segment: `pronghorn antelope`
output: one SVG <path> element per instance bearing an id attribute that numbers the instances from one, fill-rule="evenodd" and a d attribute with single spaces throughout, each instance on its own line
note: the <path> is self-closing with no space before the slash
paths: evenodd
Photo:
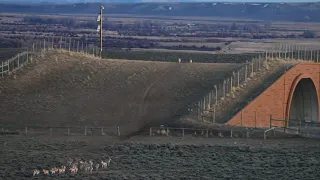
<path id="1" fill-rule="evenodd" d="M 45 170 L 44 168 L 43 172 L 46 176 L 47 175 L 49 174 L 49 170 Z"/>
<path id="2" fill-rule="evenodd" d="M 95 170 L 98 171 L 100 164 L 98 162 L 95 166 Z"/>
<path id="3" fill-rule="evenodd" d="M 71 158 L 69 158 L 69 160 L 67 162 L 67 166 L 72 166 L 72 164 L 73 162 Z"/>
<path id="4" fill-rule="evenodd" d="M 107 165 L 110 166 L 111 158 L 110 156 L 107 162 Z"/>
<path id="5" fill-rule="evenodd" d="M 40 174 L 40 170 L 36 169 L 34 170 L 33 171 L 33 176 Z"/>
<path id="6" fill-rule="evenodd" d="M 71 174 L 76 174 L 78 170 L 78 168 L 74 166 L 69 169 Z"/>
<path id="7" fill-rule="evenodd" d="M 108 166 L 107 162 L 101 161 L 101 165 L 102 169 L 108 168 L 106 167 Z"/>
<path id="8" fill-rule="evenodd" d="M 54 167 L 50 169 L 50 173 L 52 174 L 56 174 L 54 173 L 58 172 L 58 168 Z"/>
<path id="9" fill-rule="evenodd" d="M 67 166 L 62 166 L 62 167 L 57 170 L 59 170 L 59 174 L 65 173 L 66 167 Z"/>
<path id="10" fill-rule="evenodd" d="M 85 162 L 81 161 L 79 161 L 79 169 L 81 170 L 85 170 Z"/>

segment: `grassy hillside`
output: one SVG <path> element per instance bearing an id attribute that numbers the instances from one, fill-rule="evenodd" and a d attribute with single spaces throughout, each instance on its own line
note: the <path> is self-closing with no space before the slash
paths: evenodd
<path id="1" fill-rule="evenodd" d="M 230 73 L 237 65 L 233 64 L 227 64 L 185 63 L 181 64 L 175 63 L 117 60 L 106 60 L 96 59 L 77 54 L 72 55 L 59 52 L 51 52 L 44 57 L 40 58 L 31 65 L 10 78 L 0 79 L 0 97 L 1 101 L 0 108 L 0 124 L 30 125 L 73 126 L 79 125 L 100 126 L 120 126 L 123 133 L 129 133 L 151 124 L 163 124 L 183 114 L 187 113 L 188 105 L 199 98 L 224 76 Z"/>

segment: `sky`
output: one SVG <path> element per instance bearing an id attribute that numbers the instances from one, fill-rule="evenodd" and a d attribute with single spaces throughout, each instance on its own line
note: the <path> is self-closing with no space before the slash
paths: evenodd
<path id="1" fill-rule="evenodd" d="M 282 3 L 280 2 L 320 2 L 320 0 L 138 0 L 140 2 L 185 2 L 228 2 L 263 2 L 267 3 L 276 2 Z M 60 2 L 69 2 L 73 3 L 78 2 L 101 2 L 105 1 L 106 2 L 110 2 L 110 0 L 53 0 L 55 1 L 51 0 L 0 0 L 0 2 L 55 2 L 53 1 Z M 127 2 L 136 1 L 136 0 L 119 0 L 119 2 Z M 117 2 L 117 0 L 112 0 L 112 2 Z"/>

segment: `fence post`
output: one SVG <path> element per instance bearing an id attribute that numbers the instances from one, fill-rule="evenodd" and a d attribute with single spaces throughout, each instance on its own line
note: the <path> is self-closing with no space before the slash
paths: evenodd
<path id="1" fill-rule="evenodd" d="M 68 126 L 68 130 L 67 135 L 70 135 L 70 128 Z"/>
<path id="2" fill-rule="evenodd" d="M 45 44 L 46 46 L 45 41 L 45 40 L 44 38 L 44 53 L 46 50 Z"/>
<path id="3" fill-rule="evenodd" d="M 104 130 L 102 126 L 101 129 L 101 134 L 102 136 L 105 135 L 104 132 Z"/>
<path id="4" fill-rule="evenodd" d="M 245 67 L 245 83 L 247 81 L 248 67 L 248 62 L 247 60 Z"/>
<path id="5" fill-rule="evenodd" d="M 182 128 L 182 137 L 184 137 L 184 128 Z"/>
<path id="6" fill-rule="evenodd" d="M 62 45 L 62 37 L 61 35 L 60 40 L 59 47 L 61 51 Z"/>
<path id="7" fill-rule="evenodd" d="M 4 74 L 3 76 L 4 66 L 3 68 L 4 65 L 2 60 L 1 72 L 1 76 L 3 79 Z"/>
<path id="8" fill-rule="evenodd" d="M 249 137 L 249 132 L 247 127 L 246 129 L 246 136 L 247 140 Z"/>
<path id="9" fill-rule="evenodd" d="M 85 134 L 83 135 L 87 136 L 87 126 L 85 126 Z"/>
<path id="10" fill-rule="evenodd" d="M 243 125 L 243 111 L 241 109 L 241 128 Z"/>
<path id="11" fill-rule="evenodd" d="M 250 76 L 253 77 L 254 75 L 254 60 L 252 60 L 251 63 L 251 72 Z"/>
<path id="12" fill-rule="evenodd" d="M 304 52 L 304 60 L 307 60 L 307 47 L 305 45 Z"/>
<path id="13" fill-rule="evenodd" d="M 7 71 L 8 76 L 10 73 L 10 63 L 11 62 L 7 61 L 8 70 Z"/>
<path id="14" fill-rule="evenodd" d="M 166 136 L 169 136 L 169 128 L 167 126 L 166 131 Z"/>
<path id="15" fill-rule="evenodd" d="M 50 128 L 50 134 L 52 137 L 52 128 Z"/>
<path id="16" fill-rule="evenodd" d="M 27 57 L 26 61 L 28 64 L 29 60 L 29 52 L 27 48 L 27 55 L 26 59 Z"/>
<path id="17" fill-rule="evenodd" d="M 231 77 L 230 80 L 230 92 L 233 93 L 233 77 Z M 234 75 L 234 72 L 233 73 Z"/>
<path id="18" fill-rule="evenodd" d="M 270 129 L 272 126 L 272 115 L 270 113 Z"/>
<path id="19" fill-rule="evenodd" d="M 149 135 L 152 136 L 152 127 L 150 127 L 149 130 Z"/>
<path id="20" fill-rule="evenodd" d="M 257 116 L 256 111 L 254 111 L 255 115 L 255 128 L 257 128 Z"/>
<path id="21" fill-rule="evenodd" d="M 28 132 L 28 128 L 26 126 L 25 128 L 25 134 L 27 135 Z"/>
<path id="22" fill-rule="evenodd" d="M 209 136 L 208 133 L 209 135 L 208 130 L 209 129 L 206 129 L 206 135 L 207 139 Z"/>
<path id="23" fill-rule="evenodd" d="M 224 78 L 223 83 L 223 98 L 225 98 L 226 92 L 226 80 Z"/>
<path id="24" fill-rule="evenodd" d="M 279 48 L 278 58 L 281 59 L 281 49 L 282 45 L 280 43 Z"/>
<path id="25" fill-rule="evenodd" d="M 230 130 L 230 137 L 233 138 L 233 130 Z"/>
<path id="26" fill-rule="evenodd" d="M 84 46 L 82 41 L 81 53 L 85 54 L 84 53 Z"/>
<path id="27" fill-rule="evenodd" d="M 21 67 L 20 66 L 20 53 L 18 53 L 18 62 L 17 60 L 18 64 L 18 67 L 17 68 Z"/>
<path id="28" fill-rule="evenodd" d="M 122 135 L 120 133 L 120 129 L 118 125 L 117 130 L 117 132 L 118 136 Z"/>

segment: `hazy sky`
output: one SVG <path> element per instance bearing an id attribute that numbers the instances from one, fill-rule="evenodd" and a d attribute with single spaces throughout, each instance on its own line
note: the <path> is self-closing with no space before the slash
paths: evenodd
<path id="1" fill-rule="evenodd" d="M 194 0 L 195 2 L 199 1 L 214 2 L 246 2 L 319 2 L 320 0 Z M 164 1 L 170 2 L 180 1 L 181 2 L 185 0 L 166 0 Z M 154 2 L 160 1 L 159 2 L 163 1 L 164 0 L 148 0 Z M 38 1 L 36 0 L 18 0 L 21 1 Z M 100 1 L 100 2 L 105 0 L 87 0 L 90 1 Z M 69 0 L 71 1 L 78 1 L 76 0 Z M 42 1 L 47 1 L 45 0 L 39 0 Z M 186 0 L 189 1 L 193 1 L 191 0 Z M 117 1 L 115 0 L 114 0 L 115 2 Z M 6 0 L 9 1 L 11 0 Z M 1 0 L 3 1 L 5 0 Z M 129 1 L 131 0 L 127 0 Z"/>
<path id="2" fill-rule="evenodd" d="M 262 2 L 266 3 L 279 2 L 306 2 L 304 3 L 311 2 L 320 2 L 320 0 L 139 0 L 137 1 L 146 2 L 187 2 L 228 2 Z M 64 1 L 65 2 L 101 2 L 105 1 L 108 2 L 108 0 L 55 0 L 58 2 Z M 16 1 L 23 2 L 46 2 L 50 1 L 52 2 L 54 0 L 0 0 L 0 2 L 6 1 L 7 2 L 12 2 Z M 119 2 L 129 2 L 134 0 L 119 0 Z M 112 0 L 112 2 L 117 2 L 117 0 Z"/>

